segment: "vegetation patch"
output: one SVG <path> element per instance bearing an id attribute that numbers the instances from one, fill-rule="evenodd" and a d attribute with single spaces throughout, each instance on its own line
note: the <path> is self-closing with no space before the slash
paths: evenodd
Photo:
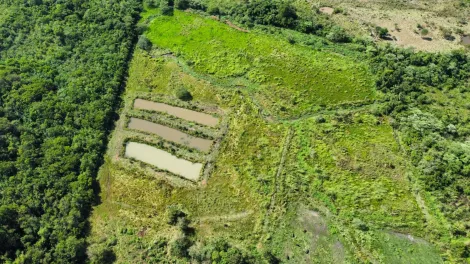
<path id="1" fill-rule="evenodd" d="M 190 61 L 197 72 L 209 74 L 219 78 L 233 78 L 242 77 L 248 79 L 253 85 L 253 92 L 260 102 L 268 111 L 281 116 L 296 116 L 310 111 L 313 105 L 327 105 L 355 101 L 371 100 L 375 97 L 372 88 L 372 82 L 367 67 L 363 64 L 334 54 L 319 52 L 300 45 L 292 45 L 268 35 L 257 33 L 246 33 L 235 30 L 224 24 L 201 16 L 185 12 L 175 11 L 174 16 L 158 16 L 151 21 L 147 35 L 152 42 L 158 47 L 171 50 L 175 54 L 181 55 L 186 61 Z"/>

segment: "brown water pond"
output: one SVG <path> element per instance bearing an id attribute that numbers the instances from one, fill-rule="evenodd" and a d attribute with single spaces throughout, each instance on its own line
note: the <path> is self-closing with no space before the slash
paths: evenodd
<path id="1" fill-rule="evenodd" d="M 207 153 L 210 149 L 212 144 L 211 140 L 204 139 L 192 136 L 175 129 L 171 128 L 144 120 L 136 118 L 131 118 L 129 123 L 128 128 L 155 134 L 161 137 L 166 140 L 174 142 L 180 144 L 185 145 L 189 147 L 198 149 Z"/>
<path id="2" fill-rule="evenodd" d="M 134 108 L 138 109 L 151 110 L 160 112 L 164 112 L 177 117 L 204 125 L 213 127 L 217 125 L 219 121 L 219 119 L 208 114 L 203 113 L 178 107 L 171 106 L 163 103 L 159 103 L 145 100 L 141 99 L 136 99 L 134 103 Z"/>
<path id="3" fill-rule="evenodd" d="M 190 180 L 196 181 L 198 179 L 203 166 L 201 163 L 193 163 L 189 161 L 179 158 L 167 152 L 145 144 L 133 142 L 129 142 L 126 147 L 125 156 L 136 159 L 145 163 L 150 164 L 164 170 L 166 170 L 181 176 Z"/>

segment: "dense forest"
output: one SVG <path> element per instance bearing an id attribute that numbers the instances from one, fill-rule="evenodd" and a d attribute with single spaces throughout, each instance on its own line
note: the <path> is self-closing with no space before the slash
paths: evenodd
<path id="1" fill-rule="evenodd" d="M 1 0 L 0 5 L 0 227 L 0 263 L 16 259 L 23 263 L 67 263 L 84 261 L 86 248 L 84 238 L 87 232 L 87 220 L 94 198 L 94 178 L 101 163 L 107 135 L 112 126 L 128 58 L 134 41 L 134 26 L 141 4 L 135 0 L 117 1 L 96 1 L 92 0 L 66 1 L 29 1 Z"/>
<path id="2" fill-rule="evenodd" d="M 134 26 L 139 18 L 141 3 L 137 0 L 109 1 L 85 0 L 63 1 L 41 0 L 0 0 L 0 99 L 0 262 L 16 261 L 30 263 L 73 263 L 86 261 L 86 246 L 85 238 L 89 229 L 87 219 L 98 192 L 95 179 L 115 117 L 130 55 L 138 33 Z M 470 58 L 467 51 L 462 50 L 444 54 L 434 54 L 382 45 L 349 34 L 320 15 L 306 14 L 285 1 L 271 1 L 257 0 L 233 3 L 220 6 L 211 1 L 193 0 L 163 1 L 146 0 L 145 5 L 161 8 L 168 15 L 173 7 L 183 9 L 191 8 L 216 16 L 226 16 L 246 27 L 271 26 L 289 29 L 325 38 L 314 43 L 295 39 L 291 40 L 319 49 L 333 49 L 368 61 L 376 76 L 376 87 L 383 95 L 383 103 L 374 111 L 374 115 L 390 117 L 403 149 L 415 169 L 419 185 L 439 203 L 445 226 L 436 226 L 435 241 L 441 241 L 456 259 L 469 259 L 470 247 L 463 239 L 470 236 L 470 146 L 468 142 L 470 135 L 470 104 L 466 102 L 470 93 Z M 228 246 L 221 242 L 218 246 L 227 252 Z M 451 96 L 441 96 L 444 91 Z"/>

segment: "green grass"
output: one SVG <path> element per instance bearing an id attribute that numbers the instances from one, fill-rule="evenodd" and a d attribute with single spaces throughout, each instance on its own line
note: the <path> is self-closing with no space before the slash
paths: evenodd
<path id="1" fill-rule="evenodd" d="M 399 263 L 434 263 L 427 260 L 440 260 L 433 246 L 420 239 L 410 242 L 402 233 L 427 238 L 423 214 L 417 204 L 406 175 L 410 170 L 403 157 L 387 119 L 379 119 L 369 114 L 367 105 L 354 113 L 323 111 L 325 122 L 317 122 L 318 115 L 282 123 L 263 114 L 265 110 L 284 119 L 305 114 L 326 105 L 373 99 L 372 78 L 365 66 L 346 56 L 316 51 L 300 45 L 292 45 L 279 38 L 254 32 L 243 33 L 211 19 L 177 11 L 174 17 L 162 17 L 153 9 L 143 16 L 155 15 L 147 34 L 156 47 L 150 53 L 137 49 L 132 59 L 124 98 L 126 105 L 120 117 L 142 114 L 128 108 L 136 96 L 172 101 L 176 89 L 184 87 L 193 95 L 193 102 L 183 104 L 220 108 L 228 121 L 229 128 L 216 158 L 215 167 L 207 182 L 192 187 L 166 182 L 138 162 L 133 164 L 117 159 L 111 150 L 100 172 L 100 180 L 102 204 L 96 207 L 91 219 L 90 253 L 104 246 L 112 248 L 118 263 L 149 263 L 155 254 L 170 262 L 187 262 L 169 255 L 155 243 L 163 238 L 171 241 L 179 231 L 165 223 L 164 217 L 167 206 L 178 204 L 189 214 L 197 242 L 224 237 L 237 247 L 254 252 L 270 251 L 286 263 L 354 263 L 358 262 Z M 116 130 L 109 146 L 119 145 L 123 131 Z M 240 219 L 228 220 L 222 217 L 245 212 L 246 216 Z M 173 120 L 172 126 L 194 128 L 183 121 Z M 367 225 L 368 231 L 358 229 L 357 222 Z M 146 113 L 147 118 L 158 121 L 159 117 Z M 334 90 L 339 84 L 345 91 Z M 184 105 L 175 98 L 173 104 Z"/>
<path id="2" fill-rule="evenodd" d="M 170 50 L 175 54 L 192 63 L 195 71 L 211 75 L 220 79 L 243 77 L 252 83 L 251 89 L 260 103 L 268 112 L 284 117 L 298 116 L 310 112 L 315 106 L 347 103 L 374 99 L 373 81 L 365 64 L 353 60 L 336 54 L 317 51 L 305 46 L 290 44 L 285 40 L 257 32 L 245 33 L 232 28 L 225 24 L 208 18 L 185 12 L 175 11 L 175 16 L 158 16 L 151 21 L 147 35 L 152 42 L 158 47 Z"/>
<path id="3" fill-rule="evenodd" d="M 377 228 L 391 228 L 418 231 L 422 231 L 423 216 L 417 204 L 411 191 L 411 186 L 406 176 L 407 170 L 405 161 L 394 138 L 392 128 L 388 125 L 386 120 L 379 121 L 375 117 L 365 114 L 359 114 L 348 118 L 353 119 L 345 122 L 333 120 L 324 124 L 317 124 L 311 119 L 296 124 L 297 134 L 293 144 L 300 151 L 290 159 L 292 167 L 290 171 L 298 171 L 299 175 L 292 184 L 299 186 L 307 186 L 312 179 L 304 178 L 308 175 L 316 175 L 320 180 L 321 186 L 313 185 L 313 191 L 321 191 L 327 194 L 333 201 L 334 206 L 333 210 L 338 210 L 341 218 L 350 220 L 358 218 Z M 303 183 L 300 179 L 305 179 Z"/>

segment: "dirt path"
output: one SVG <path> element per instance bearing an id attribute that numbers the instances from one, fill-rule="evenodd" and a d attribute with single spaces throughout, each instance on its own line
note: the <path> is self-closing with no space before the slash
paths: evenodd
<path id="1" fill-rule="evenodd" d="M 241 28 L 232 23 L 232 22 L 228 20 L 224 21 L 226 22 L 226 24 L 230 26 L 230 27 L 242 32 L 246 32 L 245 33 L 249 32 L 248 30 Z"/>
<path id="2" fill-rule="evenodd" d="M 286 158 L 290 145 L 292 139 L 294 134 L 294 129 L 291 127 L 289 127 L 284 142 L 281 157 L 277 171 L 275 176 L 274 183 L 275 187 L 271 196 L 269 207 L 267 208 L 266 213 L 264 220 L 263 227 L 266 231 L 269 226 L 270 221 L 270 217 L 273 212 L 276 205 L 276 197 L 279 191 L 280 187 L 283 183 L 285 179 L 282 179 L 282 174 Z M 262 239 L 260 236 L 260 242 Z"/>
<path id="3" fill-rule="evenodd" d="M 281 178 L 281 176 L 283 169 L 285 161 L 290 145 L 294 132 L 293 128 L 289 126 L 289 129 L 287 133 L 286 138 L 284 142 L 283 149 L 279 166 L 278 167 L 277 172 L 275 178 L 275 188 L 271 197 L 271 199 L 269 209 L 270 210 L 274 207 L 277 193 L 278 193 L 280 184 L 284 181 Z"/>

